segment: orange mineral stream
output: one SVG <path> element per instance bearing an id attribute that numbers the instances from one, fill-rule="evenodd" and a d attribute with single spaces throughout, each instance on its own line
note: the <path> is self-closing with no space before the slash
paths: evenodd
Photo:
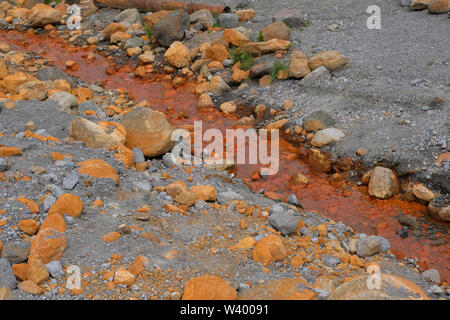
<path id="1" fill-rule="evenodd" d="M 448 233 L 448 225 L 431 219 L 427 214 L 426 206 L 415 202 L 407 202 L 396 197 L 386 200 L 373 199 L 367 193 L 367 187 L 360 187 L 350 183 L 330 183 L 328 175 L 314 172 L 301 160 L 296 156 L 298 149 L 286 142 L 280 141 L 280 169 L 278 174 L 264 178 L 251 177 L 259 167 L 255 165 L 238 165 L 235 172 L 253 191 L 264 189 L 267 197 L 286 200 L 290 194 L 295 194 L 305 209 L 309 211 L 315 211 L 329 218 L 340 221 L 360 232 L 379 235 L 388 239 L 391 244 L 391 251 L 400 259 L 404 257 L 419 258 L 419 264 L 423 269 L 434 268 L 440 271 L 442 279 L 450 283 L 450 237 Z M 56 66 L 65 71 L 65 61 L 74 61 L 80 66 L 76 71 L 66 70 L 69 74 L 88 82 L 101 82 L 109 89 L 121 89 L 128 93 L 135 101 L 148 100 L 153 108 L 166 113 L 169 121 L 176 126 L 193 124 L 193 120 L 203 120 L 203 129 L 214 128 L 222 130 L 232 127 L 237 118 L 233 116 L 226 116 L 216 110 L 198 111 L 193 82 L 174 89 L 171 84 L 161 81 L 136 79 L 127 67 L 112 73 L 112 63 L 101 55 L 96 53 L 93 47 L 82 48 L 69 45 L 62 40 L 14 31 L 0 31 L 0 41 L 7 43 L 15 50 L 40 53 L 53 61 Z M 401 226 L 396 218 L 399 214 L 410 214 L 417 218 L 421 226 L 421 234 L 417 237 L 411 231 L 408 238 L 401 238 L 397 233 Z M 293 186 L 288 183 L 291 175 L 298 172 L 302 173 L 308 177 L 310 182 L 307 186 Z M 87 61 L 89 52 L 95 57 Z"/>

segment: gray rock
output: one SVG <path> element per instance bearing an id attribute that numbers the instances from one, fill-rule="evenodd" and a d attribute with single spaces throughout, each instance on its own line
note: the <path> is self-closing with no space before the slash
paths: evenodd
<path id="1" fill-rule="evenodd" d="M 228 203 L 234 200 L 243 200 L 244 198 L 239 194 L 231 190 L 227 190 L 229 191 L 219 192 L 218 195 L 218 202 L 223 205 Z"/>
<path id="2" fill-rule="evenodd" d="M 436 285 L 433 285 L 430 289 L 431 293 L 437 294 L 441 294 L 443 293 L 443 289 Z"/>
<path id="3" fill-rule="evenodd" d="M 149 182 L 144 180 L 145 181 L 138 181 L 134 183 L 134 187 L 137 191 L 150 192 L 152 190 L 152 186 Z"/>
<path id="4" fill-rule="evenodd" d="M 321 66 L 305 76 L 300 82 L 300 86 L 301 85 L 305 87 L 316 87 L 321 85 L 327 81 L 331 79 L 331 75 L 327 68 L 323 66 Z"/>
<path id="5" fill-rule="evenodd" d="M 121 24 L 127 27 L 135 23 L 141 23 L 141 16 L 137 8 L 130 8 L 132 9 L 127 9 L 123 11 L 115 17 L 113 21 Z"/>
<path id="6" fill-rule="evenodd" d="M 191 14 L 190 17 L 190 22 L 191 24 L 195 24 L 199 23 L 206 29 L 213 27 L 214 23 L 214 18 L 210 11 L 206 9 L 202 9 Z"/>
<path id="7" fill-rule="evenodd" d="M 4 172 L 5 171 L 9 168 L 9 164 L 7 159 L 3 158 L 0 158 L 0 172 Z"/>
<path id="8" fill-rule="evenodd" d="M 274 67 L 275 59 L 270 55 L 264 55 L 256 61 L 255 62 L 250 69 L 250 76 L 253 78 L 259 78 L 263 77 L 263 76 L 271 73 Z"/>
<path id="9" fill-rule="evenodd" d="M 308 131 L 309 129 L 308 123 L 311 122 L 321 122 L 323 128 L 326 128 L 334 125 L 336 121 L 326 112 L 321 110 L 317 111 L 312 112 L 305 117 L 303 121 L 304 126 Z"/>
<path id="10" fill-rule="evenodd" d="M 419 228 L 419 224 L 416 219 L 416 218 L 411 215 L 402 215 L 402 216 L 398 218 L 400 224 L 408 227 L 409 229 L 414 230 L 418 229 Z"/>
<path id="11" fill-rule="evenodd" d="M 321 147 L 328 144 L 335 143 L 341 140 L 345 135 L 341 130 L 334 128 L 325 128 L 327 129 L 320 130 L 316 132 L 311 142 L 312 145 L 317 147 Z"/>
<path id="12" fill-rule="evenodd" d="M 439 285 L 441 282 L 439 271 L 435 269 L 428 269 L 422 273 L 423 278 L 427 281 L 434 284 Z"/>
<path id="13" fill-rule="evenodd" d="M 298 225 L 298 219 L 288 213 L 284 212 L 277 212 L 270 215 L 270 216 L 268 220 L 271 225 L 277 230 L 281 232 L 284 235 L 288 235 L 294 232 L 295 232 L 296 229 Z"/>
<path id="14" fill-rule="evenodd" d="M 235 28 L 239 26 L 238 15 L 235 13 L 223 13 L 218 16 L 219 25 L 224 28 Z"/>
<path id="15" fill-rule="evenodd" d="M 56 201 L 56 199 L 53 195 L 49 195 L 44 199 L 43 204 L 43 208 L 45 212 L 49 212 L 48 211 L 51 207 Z"/>
<path id="16" fill-rule="evenodd" d="M 300 202 L 299 201 L 296 196 L 297 195 L 291 194 L 290 194 L 288 198 L 288 203 L 296 206 L 301 206 Z"/>
<path id="17" fill-rule="evenodd" d="M 172 12 L 168 14 L 155 24 L 153 28 L 153 33 L 157 40 L 160 45 L 164 47 L 168 48 L 173 42 L 182 40 L 184 36 L 185 30 L 189 22 L 189 15 L 184 9 L 180 9 Z"/>
<path id="18" fill-rule="evenodd" d="M 16 279 L 14 274 L 12 270 L 10 262 L 6 259 L 2 258 L 0 260 L 0 288 L 5 286 L 11 289 L 12 290 L 16 288 Z"/>
<path id="19" fill-rule="evenodd" d="M 65 276 L 65 273 L 62 268 L 62 264 L 60 260 L 55 260 L 45 265 L 45 266 L 47 270 L 53 278 L 57 279 L 61 278 Z"/>
<path id="20" fill-rule="evenodd" d="M 29 253 L 29 249 L 26 248 L 19 245 L 13 244 L 5 244 L 2 249 L 1 256 L 2 258 L 6 258 L 11 264 L 16 264 L 21 263 L 27 261 Z"/>
<path id="21" fill-rule="evenodd" d="M 63 181 L 63 185 L 64 189 L 69 190 L 71 190 L 78 184 L 79 180 L 79 175 L 76 171 L 72 171 L 66 175 Z"/>
<path id="22" fill-rule="evenodd" d="M 282 21 L 283 22 L 291 28 L 299 28 L 308 24 L 308 20 L 304 17 L 304 13 L 301 10 L 297 9 L 285 9 L 280 11 L 274 16 L 273 20 L 274 22 L 278 21 Z"/>
<path id="23" fill-rule="evenodd" d="M 45 67 L 47 68 L 42 68 L 38 70 L 36 74 L 36 78 L 42 81 L 62 79 L 67 81 L 73 88 L 75 84 L 75 83 L 74 79 L 58 68 L 56 67 Z"/>
<path id="24" fill-rule="evenodd" d="M 331 255 L 326 255 L 322 260 L 325 264 L 331 267 L 335 267 L 336 266 L 343 261 L 340 259 Z"/>
<path id="25" fill-rule="evenodd" d="M 200 199 L 197 199 L 194 206 L 196 210 L 199 210 L 208 209 L 209 207 L 208 203 Z"/>
<path id="26" fill-rule="evenodd" d="M 134 156 L 134 162 L 136 163 L 140 163 L 145 162 L 145 157 L 141 149 L 136 147 L 132 149 Z"/>
<path id="27" fill-rule="evenodd" d="M 368 236 L 362 238 L 358 240 L 356 244 L 357 248 L 356 253 L 361 257 L 368 257 L 373 255 L 377 253 L 386 252 L 390 247 L 389 241 L 382 237 L 378 236 Z"/>
<path id="28" fill-rule="evenodd" d="M 124 48 L 126 49 L 129 48 L 138 47 L 142 47 L 144 45 L 144 41 L 139 37 L 133 37 L 129 39 L 125 42 Z"/>
<path id="29" fill-rule="evenodd" d="M 48 100 L 56 102 L 59 104 L 61 112 L 65 112 L 65 113 L 74 115 L 78 114 L 78 103 L 76 97 L 70 93 L 65 91 L 60 91 L 51 95 L 48 99 Z"/>

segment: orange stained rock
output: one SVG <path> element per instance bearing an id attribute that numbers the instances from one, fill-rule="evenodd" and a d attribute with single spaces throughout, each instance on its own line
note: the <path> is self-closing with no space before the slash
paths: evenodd
<path id="1" fill-rule="evenodd" d="M 217 200 L 217 192 L 216 188 L 211 185 L 202 185 L 198 186 L 194 186 L 190 188 L 190 192 L 192 192 L 196 197 L 196 198 L 200 199 L 204 201 L 213 201 Z"/>
<path id="2" fill-rule="evenodd" d="M 135 275 L 137 275 L 145 271 L 145 267 L 148 262 L 149 262 L 147 257 L 140 255 L 136 257 L 136 258 L 133 262 L 128 271 Z"/>
<path id="3" fill-rule="evenodd" d="M 40 232 L 41 231 L 45 229 L 53 229 L 60 233 L 64 232 L 66 229 L 66 224 L 64 218 L 59 214 L 51 214 L 53 215 L 48 215 L 47 217 L 42 224 L 40 228 Z"/>
<path id="4" fill-rule="evenodd" d="M 219 276 L 205 275 L 195 278 L 191 279 L 186 282 L 184 286 L 184 292 L 181 300 L 237 300 L 237 293 L 235 289 L 231 287 L 231 286 Z"/>
<path id="5" fill-rule="evenodd" d="M 18 226 L 19 230 L 23 231 L 24 232 L 29 235 L 34 235 L 37 231 L 39 227 L 39 223 L 34 220 L 30 219 L 24 219 L 20 221 L 19 220 Z"/>
<path id="6" fill-rule="evenodd" d="M 261 239 L 257 242 L 252 254 L 253 259 L 257 262 L 261 262 L 265 265 L 271 264 L 272 262 L 281 261 L 287 258 L 287 254 L 286 249 L 280 237 L 276 235 L 270 235 Z"/>
<path id="7" fill-rule="evenodd" d="M 90 159 L 76 164 L 79 166 L 78 172 L 88 175 L 94 178 L 102 178 L 113 179 L 118 186 L 120 182 L 118 174 L 108 163 L 100 159 Z"/>
<path id="8" fill-rule="evenodd" d="M 64 252 L 67 247 L 67 241 L 66 237 L 62 235 L 57 231 L 53 229 L 44 229 L 39 231 L 37 235 L 32 242 L 31 245 L 29 257 L 28 260 L 35 259 L 41 259 L 45 265 L 46 264 L 54 260 L 59 260 L 62 256 Z"/>
<path id="9" fill-rule="evenodd" d="M 99 199 L 98 199 L 94 201 L 93 201 L 92 205 L 95 207 L 102 207 L 103 205 L 103 201 Z"/>
<path id="10" fill-rule="evenodd" d="M 256 243 L 256 242 L 253 237 L 246 237 L 242 239 L 238 241 L 238 243 L 230 247 L 230 250 L 234 251 L 239 250 L 248 250 L 252 248 Z"/>
<path id="11" fill-rule="evenodd" d="M 272 281 L 262 285 L 256 286 L 239 294 L 239 300 L 311 300 L 313 299 L 318 295 L 308 288 L 311 286 L 301 278 L 286 278 L 283 279 Z M 301 290 L 297 289 L 301 286 Z"/>
<path id="12" fill-rule="evenodd" d="M 127 169 L 129 169 L 133 167 L 134 161 L 134 155 L 133 151 L 123 145 L 119 145 L 114 148 L 118 152 L 114 154 L 115 158 L 122 162 Z"/>
<path id="13" fill-rule="evenodd" d="M 103 236 L 102 238 L 104 242 L 113 242 L 120 238 L 121 236 L 121 234 L 119 232 L 115 231 L 113 232 L 111 232 Z"/>
<path id="14" fill-rule="evenodd" d="M 28 293 L 35 295 L 40 295 L 44 293 L 44 290 L 38 286 L 38 285 L 33 282 L 29 280 L 28 280 L 21 282 L 21 284 L 19 285 L 19 289 Z"/>
<path id="15" fill-rule="evenodd" d="M 39 207 L 35 201 L 28 199 L 22 196 L 21 196 L 16 199 L 16 200 L 26 206 L 31 212 L 32 213 L 39 213 Z"/>
<path id="16" fill-rule="evenodd" d="M 70 193 L 67 193 L 60 196 L 52 206 L 47 214 L 51 215 L 52 214 L 69 215 L 73 217 L 77 217 L 81 214 L 83 206 L 81 199 L 77 196 Z"/>
<path id="17" fill-rule="evenodd" d="M 0 157 L 6 157 L 19 156 L 23 155 L 22 151 L 18 148 L 14 147 L 0 147 Z"/>
<path id="18" fill-rule="evenodd" d="M 72 157 L 72 155 L 70 154 L 64 154 L 56 152 L 52 152 L 50 153 L 50 157 L 51 157 L 53 161 L 60 161 L 64 160 L 65 157 Z"/>
<path id="19" fill-rule="evenodd" d="M 28 280 L 27 273 L 28 268 L 28 264 L 26 263 L 18 263 L 20 264 L 16 264 L 12 265 L 12 270 L 15 276 L 19 281 L 23 281 Z"/>

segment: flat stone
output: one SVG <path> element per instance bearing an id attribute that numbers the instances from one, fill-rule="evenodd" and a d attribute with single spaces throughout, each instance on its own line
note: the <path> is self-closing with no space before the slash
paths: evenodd
<path id="1" fill-rule="evenodd" d="M 325 145 L 337 142 L 341 140 L 345 135 L 341 130 L 334 128 L 325 128 L 327 129 L 320 130 L 316 132 L 311 142 L 312 145 L 317 147 L 321 147 Z"/>
<path id="2" fill-rule="evenodd" d="M 298 224 L 298 219 L 292 215 L 286 212 L 276 212 L 272 214 L 271 214 L 268 220 L 271 225 L 277 230 L 281 232 L 284 235 L 288 235 L 296 231 Z"/>
<path id="3" fill-rule="evenodd" d="M 16 279 L 14 274 L 12 270 L 10 262 L 6 259 L 1 257 L 0 262 L 0 288 L 4 287 L 5 286 L 12 290 L 16 288 Z"/>

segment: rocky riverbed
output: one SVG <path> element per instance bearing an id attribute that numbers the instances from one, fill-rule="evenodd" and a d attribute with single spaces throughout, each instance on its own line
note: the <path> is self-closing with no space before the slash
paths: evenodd
<path id="1" fill-rule="evenodd" d="M 300 7 L 296 1 L 227 1 L 225 13 L 213 10 L 144 12 L 137 9 L 98 8 L 91 2 L 78 4 L 82 14 L 69 19 L 66 3 L 38 3 L 32 0 L 0 3 L 0 299 L 428 299 L 448 299 L 449 264 L 448 201 L 449 176 L 448 129 L 449 101 L 448 57 L 444 31 L 449 21 L 443 0 L 420 8 L 418 1 L 380 2 L 382 29 L 370 31 L 366 26 L 368 2 L 305 1 Z M 281 131 L 280 172 L 274 176 L 263 176 L 260 166 L 183 164 L 171 161 L 171 133 L 178 127 L 193 132 L 193 120 L 202 120 L 206 128 L 262 128 Z M 379 275 L 383 281 L 380 289 L 369 289 L 367 279 Z M 80 29 L 68 29 L 79 21 Z M 223 5 L 213 1 L 198 2 Z"/>

